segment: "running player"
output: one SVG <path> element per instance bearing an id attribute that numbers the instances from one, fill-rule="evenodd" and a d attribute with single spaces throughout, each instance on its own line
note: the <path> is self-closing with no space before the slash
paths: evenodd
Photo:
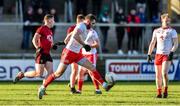
<path id="1" fill-rule="evenodd" d="M 88 31 L 88 33 L 87 37 L 85 41 L 86 44 L 90 45 L 91 49 L 89 52 L 86 52 L 84 48 L 82 48 L 82 53 L 85 58 L 86 58 L 96 67 L 97 56 L 97 52 L 96 48 L 98 48 L 100 44 L 100 42 L 96 31 L 92 28 L 91 27 Z M 86 73 L 90 73 L 89 74 L 92 80 L 95 87 L 95 94 L 102 94 L 101 90 L 99 88 L 99 84 L 95 79 L 92 74 L 91 71 L 90 71 L 85 68 L 80 66 L 80 69 L 78 73 L 78 88 L 77 93 L 81 93 L 82 89 L 82 86 L 84 81 L 84 77 Z M 93 23 L 91 24 L 95 25 L 95 23 Z"/>
<path id="2" fill-rule="evenodd" d="M 59 65 L 57 69 L 53 74 L 49 75 L 47 79 L 46 79 L 44 84 L 42 84 L 38 90 L 38 95 L 39 99 L 43 99 L 42 98 L 45 93 L 45 91 L 48 85 L 57 78 L 61 76 L 63 76 L 62 75 L 66 69 L 68 65 L 74 62 L 75 62 L 82 66 L 87 68 L 88 69 L 92 71 L 92 74 L 95 79 L 99 82 L 106 91 L 108 91 L 113 87 L 114 83 L 106 83 L 102 78 L 96 69 L 91 62 L 90 62 L 85 58 L 81 55 L 80 50 L 83 46 L 87 52 L 91 50 L 91 47 L 89 45 L 85 44 L 84 40 L 86 39 L 87 33 L 87 29 L 90 29 L 90 27 L 96 20 L 95 16 L 91 14 L 89 14 L 85 17 L 85 21 L 76 25 L 75 29 L 73 30 L 72 35 L 69 42 L 68 43 L 64 49 L 62 53 L 61 60 Z"/>
<path id="3" fill-rule="evenodd" d="M 77 63 L 72 63 L 71 66 L 71 70 L 70 81 L 70 85 L 69 85 L 71 90 L 70 90 L 72 94 L 75 93 L 76 93 L 75 85 L 77 73 L 78 73 L 78 67 Z M 77 25 L 73 25 L 69 27 L 67 31 L 67 36 L 64 41 L 66 44 L 68 43 L 72 34 L 72 32 L 76 26 Z M 82 14 L 78 14 L 80 15 L 77 15 L 76 22 L 76 24 L 78 24 L 84 21 L 85 18 L 84 17 Z"/>
<path id="4" fill-rule="evenodd" d="M 25 77 L 31 78 L 35 77 L 39 77 L 43 75 L 44 69 L 47 71 L 47 76 L 53 73 L 53 61 L 50 54 L 50 49 L 52 48 L 56 50 L 57 49 L 57 45 L 55 44 L 53 45 L 53 36 L 52 32 L 50 28 L 52 28 L 55 22 L 54 21 L 54 16 L 49 14 L 48 14 L 44 16 L 44 25 L 38 28 L 33 38 L 32 42 L 34 46 L 36 49 L 35 65 L 35 69 L 34 71 L 30 71 L 23 73 L 24 72 L 19 72 L 15 78 L 14 81 L 14 83 L 18 82 L 21 79 Z"/>
<path id="5" fill-rule="evenodd" d="M 157 48 L 155 58 L 155 66 L 156 80 L 157 94 L 157 98 L 167 98 L 168 94 L 168 71 L 170 67 L 173 57 L 174 52 L 175 52 L 178 47 L 178 39 L 176 30 L 170 27 L 170 19 L 168 14 L 166 13 L 165 13 L 161 15 L 161 19 L 162 25 L 161 27 L 154 30 L 152 40 L 149 46 L 148 57 L 147 59 L 149 63 L 150 62 L 152 61 L 151 55 L 157 41 Z M 162 84 L 163 82 L 164 88 L 163 97 L 162 95 Z"/>

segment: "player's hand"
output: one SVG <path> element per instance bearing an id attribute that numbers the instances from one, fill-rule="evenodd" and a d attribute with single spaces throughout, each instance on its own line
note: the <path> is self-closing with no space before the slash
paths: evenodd
<path id="1" fill-rule="evenodd" d="M 147 61 L 148 63 L 152 62 L 152 58 L 151 55 L 148 55 L 147 57 Z"/>
<path id="2" fill-rule="evenodd" d="M 86 51 L 90 51 L 91 49 L 91 47 L 90 46 L 86 44 L 86 45 L 83 46 Z"/>
<path id="3" fill-rule="evenodd" d="M 52 48 L 53 50 L 57 50 L 58 46 L 57 45 L 53 45 Z"/>
<path id="4" fill-rule="evenodd" d="M 170 52 L 169 56 L 168 57 L 168 61 L 172 61 L 174 53 L 175 52 Z"/>
<path id="5" fill-rule="evenodd" d="M 54 44 L 54 45 L 59 46 L 61 45 L 65 45 L 64 41 L 60 41 L 55 43 Z"/>

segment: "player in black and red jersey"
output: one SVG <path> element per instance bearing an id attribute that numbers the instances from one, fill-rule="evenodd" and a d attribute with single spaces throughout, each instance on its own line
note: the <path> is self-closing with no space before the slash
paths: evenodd
<path id="1" fill-rule="evenodd" d="M 35 65 L 35 69 L 34 71 L 30 71 L 23 73 L 25 72 L 19 72 L 15 78 L 14 81 L 14 83 L 16 83 L 21 79 L 25 77 L 29 78 L 38 77 L 42 76 L 45 69 L 48 72 L 47 76 L 51 74 L 52 74 L 53 70 L 53 61 L 51 56 L 50 53 L 51 48 L 55 49 L 56 51 L 58 43 L 53 44 L 53 34 L 50 28 L 52 28 L 53 27 L 55 22 L 54 20 L 54 16 L 49 14 L 48 14 L 44 16 L 44 25 L 40 26 L 37 30 L 33 38 L 32 42 L 34 46 L 36 49 Z"/>

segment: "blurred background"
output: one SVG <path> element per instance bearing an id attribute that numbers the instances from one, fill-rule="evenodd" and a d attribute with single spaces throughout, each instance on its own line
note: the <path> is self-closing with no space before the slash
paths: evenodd
<path id="1" fill-rule="evenodd" d="M 71 25 L 75 23 L 75 19 L 77 14 L 81 13 L 85 15 L 89 13 L 92 13 L 96 15 L 98 24 L 96 25 L 96 29 L 101 40 L 101 48 L 100 52 L 104 54 L 128 55 L 132 55 L 147 54 L 148 47 L 152 34 L 153 28 L 159 27 L 160 23 L 160 13 L 167 11 L 170 15 L 172 19 L 172 27 L 176 29 L 179 35 L 180 31 L 180 0 L 0 0 L 0 55 L 5 53 L 11 53 L 20 55 L 25 52 L 26 53 L 33 53 L 34 51 L 31 41 L 35 31 L 38 26 L 42 25 L 42 21 L 43 17 L 46 13 L 50 13 L 55 15 L 56 26 L 52 29 L 54 33 L 54 41 L 64 40 L 66 33 L 67 28 Z M 55 54 L 62 50 L 60 48 Z M 135 42 L 132 44 L 130 43 Z"/>
<path id="2" fill-rule="evenodd" d="M 0 58 L 3 59 L 33 59 L 33 55 L 35 51 L 31 41 L 34 34 L 37 28 L 44 23 L 42 21 L 45 14 L 48 13 L 54 14 L 56 23 L 54 28 L 52 29 L 54 33 L 54 41 L 61 41 L 65 39 L 66 33 L 67 28 L 75 23 L 76 15 L 80 13 L 85 15 L 89 13 L 95 14 L 97 18 L 97 23 L 95 28 L 98 33 L 101 42 L 101 46 L 99 49 L 99 57 L 98 68 L 104 72 L 105 68 L 105 63 L 106 59 L 145 59 L 150 41 L 152 36 L 153 29 L 160 26 L 160 12 L 168 12 L 172 20 L 172 27 L 175 28 L 178 33 L 178 37 L 180 34 L 180 0 L 0 0 Z M 61 53 L 63 46 L 56 51 L 52 51 L 53 58 L 58 59 Z M 179 48 L 176 53 L 175 57 L 177 60 L 180 50 Z"/>

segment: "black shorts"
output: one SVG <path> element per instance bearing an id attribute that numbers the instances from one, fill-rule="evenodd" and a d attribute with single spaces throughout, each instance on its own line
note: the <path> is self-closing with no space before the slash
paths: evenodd
<path id="1" fill-rule="evenodd" d="M 45 64 L 47 61 L 52 62 L 53 62 L 52 58 L 50 54 L 38 54 L 35 59 L 35 62 L 38 64 Z"/>

